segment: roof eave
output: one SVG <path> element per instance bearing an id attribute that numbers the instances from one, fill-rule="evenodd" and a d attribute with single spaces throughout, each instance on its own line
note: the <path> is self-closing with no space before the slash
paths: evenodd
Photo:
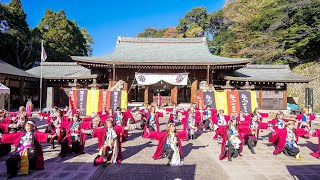
<path id="1" fill-rule="evenodd" d="M 76 56 L 71 56 L 71 58 L 75 61 L 86 63 L 97 64 L 103 64 L 114 65 L 112 64 L 119 65 L 133 65 L 131 64 L 138 65 L 185 65 L 189 66 L 200 65 L 225 65 L 242 64 L 246 64 L 252 62 L 252 59 L 245 59 L 240 61 L 224 62 L 217 62 L 213 63 L 209 62 L 196 62 L 198 63 L 192 62 L 126 62 L 112 61 L 114 62 L 108 61 L 99 61 L 91 59 L 83 59 Z"/>
<path id="2" fill-rule="evenodd" d="M 309 79 L 303 80 L 302 79 L 300 80 L 294 79 L 296 80 L 275 80 L 269 79 L 271 80 L 265 80 L 250 78 L 243 77 L 239 77 L 225 76 L 224 79 L 229 80 L 237 81 L 241 81 L 258 82 L 274 82 L 291 83 L 308 83 L 313 80 Z"/>

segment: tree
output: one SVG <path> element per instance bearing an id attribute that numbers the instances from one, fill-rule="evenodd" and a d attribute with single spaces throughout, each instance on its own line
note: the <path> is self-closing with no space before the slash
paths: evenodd
<path id="1" fill-rule="evenodd" d="M 26 68 L 31 60 L 31 56 L 33 48 L 32 47 L 34 42 L 31 37 L 32 33 L 29 29 L 28 25 L 26 21 L 26 15 L 24 11 L 20 0 L 12 0 L 9 4 L 0 6 L 1 10 L 1 19 L 0 19 L 2 26 L 2 30 L 0 34 L 1 43 L 0 47 L 2 51 L 0 54 L 0 57 L 7 62 L 16 66 L 20 68 Z"/>
<path id="2" fill-rule="evenodd" d="M 203 37 L 203 33 L 204 31 L 201 27 L 194 23 L 193 22 L 187 30 L 185 34 L 185 36 L 189 38 L 196 37 Z"/>
<path id="3" fill-rule="evenodd" d="M 163 37 L 166 38 L 175 38 L 179 35 L 178 34 L 176 30 L 177 29 L 173 27 L 169 27 L 169 29 L 168 27 L 164 33 Z"/>
<path id="4" fill-rule="evenodd" d="M 151 27 L 147 27 L 149 28 L 145 28 L 144 32 L 139 33 L 138 36 L 139 37 L 152 37 L 156 34 L 157 30 L 158 29 Z"/>
<path id="5" fill-rule="evenodd" d="M 74 55 L 75 56 L 85 56 L 90 55 L 92 51 L 91 46 L 93 42 L 92 38 L 85 29 L 80 30 L 80 28 L 75 21 L 71 21 L 66 17 L 66 13 L 62 10 L 56 13 L 51 10 L 47 10 L 38 27 L 40 31 L 45 42 L 47 52 L 48 56 L 48 61 L 71 61 L 70 56 Z"/>
<path id="6" fill-rule="evenodd" d="M 191 30 L 190 29 L 188 34 L 190 35 L 190 31 L 192 31 L 196 30 L 193 28 L 197 28 L 197 30 L 200 30 L 201 27 L 202 31 L 200 32 L 196 32 L 200 35 L 199 36 L 205 36 L 204 35 L 209 25 L 208 13 L 205 7 L 195 7 L 190 11 L 185 14 L 184 18 L 180 19 L 179 23 L 176 28 L 179 34 L 183 34 L 187 37 L 186 33 L 191 26 L 192 26 L 193 29 Z M 198 36 L 194 36 L 194 37 L 198 37 Z"/>

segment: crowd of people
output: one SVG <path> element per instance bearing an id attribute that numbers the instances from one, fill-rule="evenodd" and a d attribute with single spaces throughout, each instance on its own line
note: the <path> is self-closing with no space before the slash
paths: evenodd
<path id="1" fill-rule="evenodd" d="M 255 146 L 257 145 L 259 138 L 259 131 L 269 131 L 269 142 L 273 144 L 275 148 L 272 154 L 276 155 L 283 153 L 288 156 L 292 156 L 299 160 L 301 159 L 300 152 L 298 145 L 298 137 L 310 138 L 316 136 L 320 136 L 319 130 L 313 131 L 310 122 L 316 118 L 305 109 L 295 119 L 285 118 L 284 112 L 278 112 L 275 118 L 269 121 L 263 121 L 263 117 L 268 116 L 268 113 L 260 113 L 257 109 L 252 113 L 248 113 L 240 112 L 236 115 L 229 116 L 222 110 L 218 110 L 213 109 L 209 106 L 203 107 L 199 107 L 192 105 L 187 109 L 183 109 L 175 105 L 171 108 L 166 108 L 166 111 L 169 115 L 166 131 L 160 130 L 160 120 L 163 116 L 163 112 L 158 111 L 155 106 L 145 104 L 140 110 L 134 113 L 141 115 L 140 125 L 136 122 L 132 110 L 122 109 L 118 107 L 115 111 L 110 108 L 103 107 L 101 112 L 92 113 L 91 117 L 85 117 L 80 115 L 79 111 L 68 106 L 63 109 L 54 107 L 50 113 L 39 113 L 39 119 L 47 121 L 47 126 L 44 132 L 37 131 L 36 122 L 30 119 L 31 114 L 27 112 L 25 107 L 21 106 L 18 112 L 7 112 L 4 110 L 0 110 L 0 135 L 1 157 L 11 151 L 10 144 L 14 144 L 16 148 L 6 162 L 7 168 L 7 173 L 9 178 L 22 174 L 28 174 L 30 169 L 43 169 L 44 165 L 43 155 L 41 143 L 51 143 L 53 148 L 55 148 L 55 141 L 61 145 L 59 156 L 64 157 L 71 153 L 78 154 L 84 153 L 85 142 L 88 134 L 97 139 L 98 145 L 98 156 L 92 161 L 95 166 L 122 162 L 122 156 L 121 148 L 123 143 L 128 140 L 129 131 L 134 129 L 141 128 L 142 134 L 142 138 L 150 138 L 158 141 L 158 145 L 156 151 L 153 156 L 154 159 L 165 158 L 169 159 L 167 165 L 175 166 L 179 166 L 183 165 L 183 152 L 182 141 L 189 140 L 191 141 L 201 135 L 200 131 L 207 131 L 212 132 L 212 138 L 217 141 L 221 142 L 221 152 L 219 158 L 222 160 L 227 158 L 229 162 L 241 155 L 244 148 L 246 145 L 252 154 L 256 154 Z M 319 152 L 314 152 L 313 156 L 319 158 Z M 180 131 L 176 128 L 181 125 Z"/>

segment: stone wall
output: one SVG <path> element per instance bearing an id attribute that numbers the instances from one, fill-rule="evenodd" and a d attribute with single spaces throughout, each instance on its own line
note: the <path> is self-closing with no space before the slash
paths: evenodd
<path id="1" fill-rule="evenodd" d="M 320 63 L 318 62 L 309 62 L 311 63 L 302 64 L 292 69 L 292 71 L 300 75 L 313 79 L 312 81 L 306 84 L 307 83 L 302 83 L 288 84 L 288 96 L 297 97 L 299 97 L 299 101 L 297 102 L 299 106 L 301 108 L 305 106 L 305 88 L 313 88 L 314 103 L 313 107 L 313 111 L 316 112 L 320 112 Z"/>

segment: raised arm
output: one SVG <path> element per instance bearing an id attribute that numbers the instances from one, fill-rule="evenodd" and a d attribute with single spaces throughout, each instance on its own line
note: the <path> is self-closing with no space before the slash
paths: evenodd
<path id="1" fill-rule="evenodd" d="M 161 137 L 165 136 L 166 134 L 166 132 L 160 132 L 150 131 L 147 127 L 146 129 L 146 133 L 148 133 L 144 136 L 147 138 L 150 138 L 158 140 L 162 138 Z"/>
<path id="2" fill-rule="evenodd" d="M 52 138 L 53 136 L 49 134 L 44 132 L 36 131 L 35 133 L 35 137 L 39 143 L 44 143 L 48 141 L 48 138 Z"/>
<path id="3" fill-rule="evenodd" d="M 18 145 L 18 144 L 20 140 L 23 135 L 23 132 L 15 132 L 17 133 L 3 134 L 1 135 L 0 138 L 1 143 L 6 144 L 13 144 Z"/>

